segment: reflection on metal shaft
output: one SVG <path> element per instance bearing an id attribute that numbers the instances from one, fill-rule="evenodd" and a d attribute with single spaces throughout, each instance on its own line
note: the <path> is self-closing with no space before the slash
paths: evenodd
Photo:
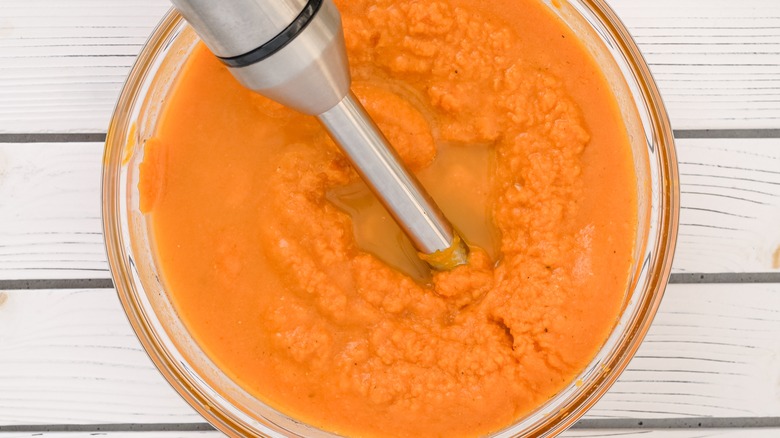
<path id="1" fill-rule="evenodd" d="M 320 120 L 340 147 L 349 158 L 362 177 L 421 252 L 428 254 L 448 249 L 453 243 L 454 235 L 452 227 L 434 202 L 427 194 L 413 175 L 404 168 L 399 158 L 357 99 L 350 92 L 339 104 L 318 116 Z"/>

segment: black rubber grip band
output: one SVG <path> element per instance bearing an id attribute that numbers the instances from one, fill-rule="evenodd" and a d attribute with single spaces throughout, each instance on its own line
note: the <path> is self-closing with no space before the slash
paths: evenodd
<path id="1" fill-rule="evenodd" d="M 298 35 L 303 31 L 321 7 L 323 0 L 309 0 L 301 12 L 292 23 L 276 36 L 266 43 L 244 54 L 232 57 L 219 57 L 220 60 L 229 67 L 244 67 L 266 59 L 284 47 Z"/>

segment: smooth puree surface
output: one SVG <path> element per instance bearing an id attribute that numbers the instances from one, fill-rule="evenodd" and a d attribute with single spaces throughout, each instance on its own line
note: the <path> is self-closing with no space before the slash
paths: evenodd
<path id="1" fill-rule="evenodd" d="M 573 34 L 536 0 L 336 0 L 343 17 L 355 91 L 406 162 L 445 209 L 473 246 L 470 264 L 448 272 L 416 275 L 391 256 L 358 239 L 387 238 L 385 224 L 360 235 L 379 216 L 350 194 L 361 189 L 355 172 L 314 118 L 301 115 L 243 89 L 202 45 L 193 51 L 167 103 L 155 137 L 146 142 L 140 185 L 142 210 L 149 213 L 164 282 L 185 325 L 215 363 L 250 392 L 281 411 L 329 431 L 356 436 L 472 436 L 502 429 L 543 403 L 574 379 L 602 346 L 622 307 L 631 264 L 637 219 L 636 178 L 626 132 L 608 83 Z"/>

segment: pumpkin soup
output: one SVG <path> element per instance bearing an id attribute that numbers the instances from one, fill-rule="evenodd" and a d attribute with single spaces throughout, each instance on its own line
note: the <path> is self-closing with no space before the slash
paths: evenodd
<path id="1" fill-rule="evenodd" d="M 637 223 L 636 178 L 626 130 L 609 84 L 576 36 L 538 0 L 337 0 L 343 20 L 355 92 L 392 144 L 472 247 L 469 263 L 448 272 L 429 272 L 414 256 L 409 245 L 314 118 L 297 113 L 242 88 L 204 45 L 197 46 L 183 69 L 159 121 L 155 137 L 147 141 L 141 171 L 141 209 L 150 215 L 157 255 L 167 289 L 184 324 L 214 362 L 245 389 L 282 412 L 323 429 L 351 436 L 475 436 L 507 427 L 570 384 L 596 354 L 615 324 L 627 287 Z"/>

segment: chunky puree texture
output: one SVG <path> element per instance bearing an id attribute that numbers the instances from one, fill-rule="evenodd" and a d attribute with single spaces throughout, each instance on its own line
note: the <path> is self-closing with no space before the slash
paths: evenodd
<path id="1" fill-rule="evenodd" d="M 483 187 L 480 193 L 463 194 L 464 215 L 480 215 L 495 239 L 494 248 L 473 248 L 470 265 L 418 279 L 392 267 L 356 243 L 351 217 L 331 196 L 359 179 L 314 118 L 303 116 L 243 89 L 203 46 L 196 47 L 179 78 L 153 137 L 146 142 L 140 185 L 142 210 L 149 213 L 164 280 L 181 318 L 207 354 L 243 387 L 279 410 L 330 431 L 361 436 L 474 436 L 503 428 L 542 404 L 574 379 L 604 343 L 623 304 L 632 257 L 637 218 L 636 184 L 626 132 L 608 83 L 572 33 L 536 0 L 340 0 L 355 91 L 411 169 L 422 174 L 435 165 L 440 150 L 474 153 L 490 160 L 468 160 L 445 176 L 423 179 L 433 193 L 451 193 L 466 187 Z M 459 184 L 476 177 L 476 184 Z"/>

